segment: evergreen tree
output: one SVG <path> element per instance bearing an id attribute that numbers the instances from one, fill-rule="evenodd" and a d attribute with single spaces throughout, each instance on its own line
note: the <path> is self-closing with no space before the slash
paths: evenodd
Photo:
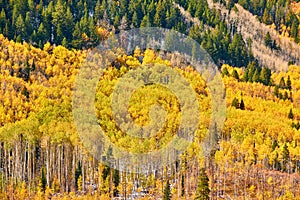
<path id="1" fill-rule="evenodd" d="M 289 119 L 293 119 L 294 117 L 292 110 L 292 107 L 289 112 L 288 117 Z"/>
<path id="2" fill-rule="evenodd" d="M 271 81 L 271 70 L 267 68 L 262 68 L 260 78 L 261 82 L 265 85 L 270 85 Z"/>
<path id="3" fill-rule="evenodd" d="M 245 110 L 245 105 L 243 99 L 241 99 L 240 108 L 241 110 Z"/>
<path id="4" fill-rule="evenodd" d="M 113 193 L 114 197 L 118 196 L 119 192 L 117 188 L 118 187 L 120 182 L 119 171 L 115 169 L 114 168 L 113 175 L 114 189 Z"/>
<path id="5" fill-rule="evenodd" d="M 289 99 L 289 97 L 287 91 L 285 91 L 283 96 L 283 100 L 285 100 Z"/>
<path id="6" fill-rule="evenodd" d="M 168 180 L 164 189 L 164 191 L 163 200 L 171 200 L 171 190 L 169 180 Z"/>
<path id="7" fill-rule="evenodd" d="M 232 102 L 231 105 L 231 106 L 236 108 L 237 110 L 239 107 L 239 102 L 237 98 L 235 97 Z"/>
<path id="8" fill-rule="evenodd" d="M 15 28 L 15 32 L 16 36 L 20 35 L 22 40 L 23 38 L 24 40 L 23 35 L 25 31 L 25 25 L 22 15 L 20 14 L 17 19 L 16 21 Z"/>
<path id="9" fill-rule="evenodd" d="M 276 85 L 274 88 L 274 95 L 277 97 L 279 97 L 279 87 Z"/>
<path id="10" fill-rule="evenodd" d="M 228 71 L 227 67 L 224 67 L 222 71 L 222 76 L 224 77 L 225 76 L 229 76 L 230 75 Z"/>
<path id="11" fill-rule="evenodd" d="M 139 23 L 138 17 L 136 12 L 135 11 L 132 17 L 132 23 L 134 27 L 138 27 Z"/>
<path id="12" fill-rule="evenodd" d="M 291 26 L 291 35 L 295 40 L 296 44 L 297 43 L 299 42 L 298 31 L 299 21 L 296 19 L 294 19 Z"/>
<path id="13" fill-rule="evenodd" d="M 32 23 L 33 24 L 31 19 L 30 14 L 29 12 L 26 13 L 25 24 L 25 34 L 24 32 L 25 36 L 25 39 L 28 40 L 32 33 L 33 29 Z"/>
<path id="14" fill-rule="evenodd" d="M 279 84 L 279 88 L 284 89 L 285 89 L 286 86 L 284 77 L 283 76 L 280 80 Z"/>
<path id="15" fill-rule="evenodd" d="M 79 49 L 82 48 L 83 44 L 82 34 L 79 22 L 77 22 L 75 26 L 75 28 L 73 34 L 72 46 L 75 48 Z"/>
<path id="16" fill-rule="evenodd" d="M 286 83 L 286 87 L 289 91 L 290 90 L 292 89 L 290 76 L 288 76 Z"/>
<path id="17" fill-rule="evenodd" d="M 141 22 L 140 27 L 151 27 L 150 20 L 148 15 L 145 15 Z"/>
<path id="18" fill-rule="evenodd" d="M 274 151 L 279 145 L 278 146 L 278 141 L 275 139 L 272 144 L 272 151 Z"/>
<path id="19" fill-rule="evenodd" d="M 210 194 L 209 184 L 209 180 L 204 168 L 200 169 L 199 179 L 198 181 L 198 185 L 197 187 L 195 200 L 209 200 L 210 198 L 209 194 Z"/>
<path id="20" fill-rule="evenodd" d="M 258 68 L 256 68 L 252 78 L 252 82 L 260 82 L 260 73 Z"/>
<path id="21" fill-rule="evenodd" d="M 181 196 L 183 197 L 185 194 L 185 184 L 184 175 L 182 175 L 181 182 Z"/>
<path id="22" fill-rule="evenodd" d="M 46 173 L 45 175 L 46 171 L 45 173 L 45 169 L 46 168 L 42 167 L 41 172 L 41 181 L 40 179 L 41 183 L 41 187 L 43 191 L 45 191 L 47 184 Z"/>
<path id="23" fill-rule="evenodd" d="M 239 80 L 239 76 L 237 71 L 238 70 L 234 69 L 232 74 L 232 78 L 233 77 L 238 80 Z"/>
<path id="24" fill-rule="evenodd" d="M 285 143 L 283 147 L 282 154 L 282 167 L 283 171 L 287 171 L 288 170 L 289 156 L 289 152 L 287 144 Z"/>
<path id="25" fill-rule="evenodd" d="M 75 178 L 76 186 L 78 186 L 78 183 L 77 185 L 79 178 L 80 178 L 82 174 L 82 169 L 81 164 L 78 160 L 76 171 L 75 169 Z M 78 190 L 78 187 L 77 188 Z"/>
<path id="26" fill-rule="evenodd" d="M 271 37 L 269 32 L 268 31 L 264 38 L 264 43 L 267 47 L 272 48 L 273 45 L 271 44 L 273 44 L 272 41 Z"/>
<path id="27" fill-rule="evenodd" d="M 4 8 L 2 8 L 0 15 L 0 24 L 2 34 L 4 31 L 5 30 L 3 30 L 6 24 L 6 14 Z"/>
<path id="28" fill-rule="evenodd" d="M 44 42 L 47 41 L 47 32 L 46 28 L 45 28 L 43 23 L 41 23 L 38 29 L 37 35 L 37 39 L 40 41 L 42 41 L 42 43 L 46 43 Z"/>

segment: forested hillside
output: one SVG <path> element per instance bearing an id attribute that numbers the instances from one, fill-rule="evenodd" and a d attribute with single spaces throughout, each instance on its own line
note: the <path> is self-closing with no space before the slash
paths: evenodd
<path id="1" fill-rule="evenodd" d="M 207 0 L 117 0 L 0 0 L 0 66 L 0 199 L 161 199 L 300 199 L 300 19 L 297 1 L 241 0 L 215 1 Z M 208 84 L 190 63 L 182 62 L 180 55 L 136 47 L 133 53 L 127 54 L 121 47 L 116 50 L 122 53 L 106 68 L 98 83 L 95 98 L 95 109 L 98 124 L 107 133 L 107 137 L 116 145 L 135 153 L 154 151 L 166 145 L 176 134 L 182 110 L 175 95 L 160 85 L 149 84 L 136 90 L 129 102 L 130 117 L 139 125 L 146 126 L 149 122 L 150 107 L 157 102 L 166 110 L 166 125 L 153 137 L 145 140 L 131 137 L 119 128 L 113 116 L 111 102 L 113 98 L 113 92 L 121 77 L 142 65 L 150 65 L 154 68 L 163 65 L 174 70 L 188 81 L 195 92 L 200 109 L 200 121 L 192 143 L 175 163 L 155 170 L 149 169 L 145 175 L 129 171 L 119 171 L 97 160 L 84 145 L 78 134 L 72 113 L 74 88 L 77 74 L 87 57 L 101 41 L 129 29 L 153 26 L 173 29 L 189 36 L 198 42 L 210 55 L 220 71 L 226 92 L 226 118 L 223 129 L 217 129 L 216 148 L 207 156 L 202 144 L 208 134 L 213 113 L 213 97 Z M 104 158 L 113 159 L 115 152 L 109 147 Z M 163 116 L 157 116 L 157 122 L 164 121 Z M 124 87 L 130 87 L 129 83 L 124 83 Z M 183 94 L 187 99 L 191 94 Z"/>
<path id="2" fill-rule="evenodd" d="M 85 57 L 86 51 L 68 50 L 62 46 L 52 47 L 48 44 L 41 50 L 26 44 L 21 44 L 10 41 L 1 36 L 2 57 L 1 64 L 1 123 L 3 127 L 0 130 L 1 146 L 0 150 L 1 178 L 1 198 L 41 198 L 60 195 L 67 192 L 69 197 L 88 194 L 87 199 L 93 194 L 95 198 L 109 198 L 117 195 L 126 196 L 136 195 L 139 190 L 147 194 L 145 198 L 159 198 L 163 193 L 168 180 L 171 186 L 170 195 L 175 198 L 192 199 L 197 193 L 197 181 L 202 163 L 200 142 L 207 130 L 210 116 L 210 95 L 204 81 L 194 72 L 193 68 L 176 69 L 190 81 L 198 95 L 201 106 L 201 116 L 205 116 L 202 120 L 194 143 L 182 158 L 172 166 L 154 174 L 150 171 L 147 177 L 139 174 L 127 174 L 110 168 L 98 162 L 83 148 L 75 129 L 71 112 L 71 98 L 73 84 L 78 67 Z M 228 196 L 239 198 L 245 197 L 252 198 L 260 196 L 266 198 L 295 197 L 300 195 L 299 187 L 300 151 L 298 144 L 300 139 L 299 125 L 300 115 L 299 68 L 291 65 L 288 72 L 274 73 L 267 69 L 250 66 L 244 70 L 223 65 L 222 70 L 223 78 L 226 88 L 227 116 L 224 128 L 221 133 L 220 147 L 215 154 L 215 164 L 207 173 L 212 196 L 221 198 Z M 144 55 L 144 62 L 162 62 L 152 50 L 142 51 L 137 50 L 133 56 L 124 55 L 120 61 L 124 63 L 120 69 L 113 67 L 108 68 L 104 79 L 100 81 L 96 104 L 100 124 L 105 127 L 109 133 L 114 133 L 115 143 L 126 147 L 128 140 L 119 136 L 116 128 L 108 122 L 110 92 L 118 77 L 132 67 L 139 65 L 139 56 Z M 148 105 L 162 93 L 158 87 L 150 86 L 138 92 L 132 99 L 141 98 L 152 90 L 152 99 L 145 100 L 143 109 L 137 105 L 132 108 L 137 112 L 135 117 L 143 124 L 147 120 L 137 113 L 145 113 Z M 153 144 L 149 141 L 144 147 L 151 149 Z M 136 148 L 134 145 L 126 148 Z"/>
<path id="3" fill-rule="evenodd" d="M 281 51 L 281 47 L 286 44 L 271 34 L 272 37 L 264 39 L 267 34 L 267 32 L 257 37 L 251 37 L 251 35 L 244 35 L 237 21 L 229 21 L 224 18 L 224 14 L 220 8 L 213 8 L 205 1 L 197 1 L 193 0 L 185 1 L 175 1 L 167 0 L 153 1 L 147 0 L 143 1 L 139 0 L 131 1 L 126 0 L 114 1 L 99 0 L 77 1 L 66 1 L 62 0 L 52 1 L 46 1 L 20 0 L 14 1 L 2 0 L 0 3 L 0 32 L 10 39 L 18 41 L 25 41 L 41 48 L 47 42 L 58 45 L 62 45 L 67 48 L 86 49 L 97 45 L 99 42 L 107 37 L 108 32 L 117 32 L 134 27 L 149 27 L 153 26 L 158 27 L 171 28 L 190 36 L 201 44 L 211 55 L 218 65 L 224 63 L 239 67 L 245 66 L 250 62 L 257 60 L 266 67 L 274 67 L 275 63 L 269 66 L 254 52 L 257 48 L 252 49 L 252 42 L 257 39 L 261 49 L 267 48 L 271 49 L 267 54 L 273 51 L 279 51 L 267 59 L 272 59 L 281 54 L 285 55 L 284 59 L 284 63 L 280 62 L 279 66 L 275 66 L 282 69 L 288 62 L 299 64 L 300 60 L 298 54 L 294 55 L 290 52 L 285 53 L 285 48 Z M 235 2 L 233 1 L 221 2 L 228 10 L 233 10 L 234 3 L 239 3 L 251 12 L 257 15 L 262 22 L 268 25 L 273 23 L 276 31 L 280 34 L 290 37 L 297 43 L 299 35 L 299 14 L 294 13 L 289 1 L 258 1 Z M 174 3 L 178 4 L 194 17 L 198 18 L 200 23 L 195 24 L 187 20 L 182 14 L 179 9 Z"/>

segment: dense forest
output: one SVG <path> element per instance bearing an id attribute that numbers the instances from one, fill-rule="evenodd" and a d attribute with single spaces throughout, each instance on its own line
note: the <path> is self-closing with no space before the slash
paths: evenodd
<path id="1" fill-rule="evenodd" d="M 201 44 L 210 54 L 218 65 L 225 63 L 239 67 L 244 66 L 257 59 L 253 57 L 251 46 L 251 39 L 243 37 L 239 31 L 239 27 L 233 23 L 227 24 L 221 12 L 215 8 L 211 9 L 206 1 L 174 1 L 168 0 L 153 1 L 147 0 L 143 1 L 139 0 L 135 1 L 122 0 L 118 1 L 95 0 L 83 1 L 65 1 L 61 0 L 53 1 L 35 1 L 31 0 L 25 1 L 20 0 L 16 1 L 6 1 L 4 0 L 0 2 L 0 32 L 5 36 L 18 42 L 25 41 L 41 48 L 48 42 L 52 44 L 61 45 L 67 48 L 84 49 L 98 45 L 99 41 L 105 39 L 109 31 L 117 32 L 135 27 L 149 27 L 153 26 L 158 27 L 171 28 L 188 35 Z M 238 2 L 247 9 L 259 16 L 262 11 L 265 15 L 272 14 L 272 16 L 262 17 L 262 21 L 267 24 L 274 23 L 276 28 L 279 32 L 284 32 L 298 43 L 299 27 L 299 17 L 289 8 L 290 2 L 265 2 L 255 1 L 255 3 L 246 1 L 246 3 Z M 199 23 L 195 24 L 186 20 L 185 17 L 178 7 L 174 6 L 174 2 L 181 6 L 193 16 L 199 19 Z M 266 38 L 265 46 L 275 49 L 281 48 L 271 38 Z M 298 59 L 291 57 L 290 62 L 300 62 Z M 229 10 L 235 2 L 228 1 Z M 261 8 L 260 13 L 257 7 Z"/>
<path id="2" fill-rule="evenodd" d="M 291 43 L 299 48 L 300 30 L 300 14 L 290 5 L 297 5 L 297 1 L 241 0 L 237 1 L 173 0 L 122 0 L 116 1 L 96 0 L 9 0 L 0 0 L 0 95 L 0 199 L 165 199 L 300 199 L 300 56 L 292 49 Z M 99 125 L 107 132 L 107 137 L 116 145 L 134 152 L 152 151 L 167 143 L 173 137 L 177 127 L 181 109 L 174 94 L 158 85 L 150 84 L 138 89 L 131 98 L 129 111 L 134 121 L 143 126 L 149 122 L 149 108 L 153 103 L 157 102 L 168 111 L 167 124 L 159 133 L 157 137 L 143 142 L 120 131 L 112 116 L 111 103 L 114 89 L 121 76 L 142 65 L 167 66 L 175 70 L 187 80 L 195 92 L 200 106 L 200 121 L 192 143 L 176 162 L 156 170 L 151 170 L 143 174 L 126 171 L 120 171 L 96 159 L 85 146 L 77 132 L 72 111 L 73 105 L 72 97 L 77 74 L 88 55 L 99 43 L 114 35 L 135 27 L 150 27 L 153 26 L 173 29 L 189 36 L 195 40 L 210 54 L 220 71 L 226 92 L 226 118 L 223 128 L 215 130 L 218 134 L 217 147 L 205 158 L 202 144 L 210 127 L 210 122 L 212 115 L 212 92 L 204 79 L 190 63 L 181 62 L 181 58 L 169 53 L 163 54 L 153 50 L 136 48 L 131 54 L 124 53 L 116 58 L 104 71 L 104 76 L 100 78 L 95 95 L 95 109 Z M 257 22 L 272 27 L 261 33 L 251 35 L 242 28 L 241 22 L 235 22 L 231 15 L 240 15 L 247 12 L 256 16 Z M 265 61 L 272 56 L 288 66 L 287 70 L 282 71 Z M 105 157 L 112 160 L 114 152 L 108 147 Z M 262 59 L 262 55 L 272 55 L 266 59 Z M 259 46 L 264 50 L 256 53 Z M 118 51 L 123 52 L 120 46 Z"/>

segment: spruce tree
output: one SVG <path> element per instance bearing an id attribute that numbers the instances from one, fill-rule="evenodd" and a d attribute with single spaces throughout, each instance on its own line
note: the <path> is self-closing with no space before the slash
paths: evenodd
<path id="1" fill-rule="evenodd" d="M 233 77 L 238 80 L 239 80 L 239 76 L 237 71 L 238 70 L 234 69 L 232 74 L 232 78 Z"/>
<path id="2" fill-rule="evenodd" d="M 239 107 L 239 103 L 237 98 L 235 97 L 232 102 L 231 105 L 231 106 L 236 108 L 237 110 Z"/>
<path id="3" fill-rule="evenodd" d="M 79 178 L 80 178 L 82 174 L 82 169 L 81 164 L 78 160 L 76 171 L 75 169 L 75 178 L 76 186 L 78 186 L 78 183 L 77 185 Z M 77 188 L 78 190 L 78 187 Z"/>
<path id="4" fill-rule="evenodd" d="M 198 183 L 198 187 L 197 187 L 195 200 L 208 200 L 210 199 L 209 194 L 210 194 L 209 183 L 209 179 L 206 173 L 204 168 L 203 167 L 200 171 Z"/>
<path id="5" fill-rule="evenodd" d="M 274 95 L 277 97 L 279 97 L 279 87 L 276 85 L 274 88 Z"/>
<path id="6" fill-rule="evenodd" d="M 288 117 L 289 119 L 293 119 L 294 117 L 292 110 L 292 107 L 289 112 Z"/>
<path id="7" fill-rule="evenodd" d="M 262 68 L 261 74 L 260 77 L 261 82 L 265 85 L 270 85 L 271 81 L 271 70 L 267 68 Z"/>
<path id="8" fill-rule="evenodd" d="M 43 191 L 45 191 L 47 183 L 46 174 L 45 176 L 46 171 L 45 173 L 45 168 L 43 167 L 41 171 L 41 186 Z"/>
<path id="9" fill-rule="evenodd" d="M 282 167 L 283 171 L 287 171 L 288 167 L 286 166 L 288 166 L 289 158 L 289 152 L 287 144 L 285 143 L 283 147 L 282 154 L 282 165 L 283 163 Z"/>
<path id="10" fill-rule="evenodd" d="M 286 86 L 284 77 L 283 76 L 280 80 L 279 84 L 279 88 L 284 89 Z"/>
<path id="11" fill-rule="evenodd" d="M 243 99 L 241 99 L 240 108 L 241 110 L 245 110 L 245 105 Z"/>
<path id="12" fill-rule="evenodd" d="M 288 76 L 286 83 L 286 87 L 289 91 L 290 90 L 292 89 L 290 76 Z"/>
<path id="13" fill-rule="evenodd" d="M 272 40 L 269 32 L 268 31 L 264 38 L 264 42 L 267 47 L 271 48 L 272 46 Z"/>
<path id="14" fill-rule="evenodd" d="M 168 180 L 165 187 L 164 191 L 163 200 L 170 200 L 171 198 L 171 190 L 169 180 Z"/>
<path id="15" fill-rule="evenodd" d="M 117 188 L 119 186 L 120 180 L 119 171 L 115 169 L 113 171 L 113 179 L 114 187 L 113 196 L 116 197 L 118 196 L 119 192 Z"/>
<path id="16" fill-rule="evenodd" d="M 222 71 L 222 76 L 224 77 L 225 76 L 229 76 L 229 73 L 227 67 L 224 67 Z"/>

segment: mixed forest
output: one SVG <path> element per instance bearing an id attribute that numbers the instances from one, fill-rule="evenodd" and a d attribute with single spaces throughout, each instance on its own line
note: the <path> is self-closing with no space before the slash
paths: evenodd
<path id="1" fill-rule="evenodd" d="M 300 199 L 300 56 L 299 52 L 300 28 L 300 14 L 297 1 L 241 0 L 223 0 L 219 1 L 191 0 L 184 1 L 178 0 L 120 0 L 116 1 L 96 0 L 0 0 L 0 199 L 165 199 Z M 156 51 L 137 47 L 130 55 L 125 53 L 108 66 L 98 84 L 95 99 L 95 108 L 99 124 L 107 133 L 113 143 L 135 152 L 154 150 L 157 146 L 157 141 L 151 139 L 142 144 L 121 132 L 112 120 L 110 106 L 113 90 L 120 77 L 143 64 L 158 65 L 162 64 L 174 69 L 189 81 L 196 94 L 200 107 L 201 120 L 193 142 L 180 158 L 170 166 L 143 174 L 119 171 L 101 162 L 92 156 L 82 143 L 75 127 L 72 109 L 72 98 L 75 80 L 79 70 L 90 51 L 107 38 L 132 28 L 153 26 L 173 29 L 189 36 L 195 40 L 210 54 L 220 71 L 226 92 L 226 118 L 223 129 L 218 130 L 217 147 L 207 159 L 203 154 L 202 143 L 208 131 L 212 113 L 211 92 L 204 79 L 194 68 L 187 63 L 178 62 L 171 56 L 164 58 Z M 175 96 L 158 85 L 148 85 L 138 90 L 131 98 L 131 117 L 141 125 L 147 124 L 150 105 L 157 101 L 169 111 L 170 124 L 161 133 L 161 143 L 168 142 L 176 130 L 180 109 L 177 105 Z M 253 23 L 267 30 L 251 34 L 242 30 L 247 26 L 231 17 L 241 15 L 238 13 L 247 13 L 255 18 Z M 270 60 L 271 56 L 283 62 L 275 64 Z M 107 157 L 112 156 L 113 152 L 107 151 Z"/>

